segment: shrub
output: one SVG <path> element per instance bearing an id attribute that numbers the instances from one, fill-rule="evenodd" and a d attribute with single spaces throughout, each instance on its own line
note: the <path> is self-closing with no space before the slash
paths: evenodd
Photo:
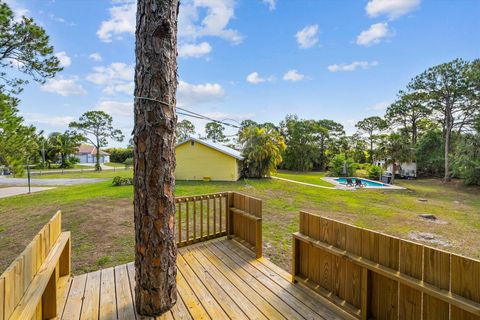
<path id="1" fill-rule="evenodd" d="M 370 167 L 367 172 L 368 174 L 368 178 L 374 180 L 379 180 L 383 172 L 383 170 L 381 166 L 374 165 L 370 166 Z"/>
<path id="2" fill-rule="evenodd" d="M 110 153 L 110 161 L 114 163 L 123 163 L 129 158 L 133 158 L 133 149 L 131 148 L 109 148 L 104 150 L 109 153 Z"/>
<path id="3" fill-rule="evenodd" d="M 358 163 L 357 171 L 358 170 L 364 170 L 368 171 L 371 166 L 371 164 L 369 163 Z"/>
<path id="4" fill-rule="evenodd" d="M 112 184 L 115 186 L 120 186 L 133 185 L 133 178 L 130 178 L 117 176 L 113 178 Z"/>
<path id="5" fill-rule="evenodd" d="M 133 160 L 134 162 L 133 158 L 128 158 L 122 163 L 125 164 L 125 168 L 130 168 L 133 164 Z"/>
<path id="6" fill-rule="evenodd" d="M 346 176 L 350 176 L 348 177 L 354 176 L 357 169 L 357 164 L 350 158 L 346 158 L 344 154 L 340 154 L 333 157 L 329 164 L 329 175 L 332 176 L 339 176 L 337 177 Z M 345 166 L 345 162 L 346 162 L 347 168 L 347 173 L 345 176 L 344 170 Z"/>

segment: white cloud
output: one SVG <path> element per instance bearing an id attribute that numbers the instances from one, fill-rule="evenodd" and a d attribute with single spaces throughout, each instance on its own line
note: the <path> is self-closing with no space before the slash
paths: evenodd
<path id="1" fill-rule="evenodd" d="M 134 91 L 134 82 L 133 81 L 126 83 L 122 83 L 110 85 L 108 85 L 101 91 L 104 93 L 111 95 L 113 95 L 117 93 L 123 93 L 129 95 L 133 95 Z"/>
<path id="2" fill-rule="evenodd" d="M 371 110 L 380 111 L 385 111 L 391 103 L 384 101 L 373 104 L 373 105 L 367 109 Z"/>
<path id="3" fill-rule="evenodd" d="M 391 33 L 388 27 L 388 23 L 377 23 L 372 25 L 371 25 L 369 29 L 361 32 L 357 37 L 356 43 L 359 45 L 369 46 L 370 45 L 379 43 L 383 39 L 391 36 Z"/>
<path id="4" fill-rule="evenodd" d="M 37 113 L 22 113 L 22 115 L 25 119 L 27 123 L 32 124 L 41 124 L 50 126 L 55 127 L 67 127 L 69 123 L 75 120 L 75 118 L 70 116 L 54 116 L 45 114 Z"/>
<path id="5" fill-rule="evenodd" d="M 240 121 L 248 119 L 250 119 L 255 116 L 254 115 L 253 113 L 243 114 L 237 114 L 220 112 L 216 111 L 218 112 L 208 112 L 204 113 L 204 115 L 210 118 L 217 120 L 234 119 L 232 120 Z"/>
<path id="6" fill-rule="evenodd" d="M 108 101 L 101 101 L 98 106 L 97 109 L 101 111 L 103 111 L 110 115 L 115 116 L 132 117 L 133 115 L 133 102 Z"/>
<path id="7" fill-rule="evenodd" d="M 283 80 L 295 82 L 303 80 L 305 77 L 305 76 L 294 69 L 287 71 L 283 76 Z"/>
<path id="8" fill-rule="evenodd" d="M 103 60 L 102 56 L 100 55 L 101 54 L 96 52 L 89 55 L 90 60 L 91 59 L 98 62 Z"/>
<path id="9" fill-rule="evenodd" d="M 368 69 L 379 65 L 377 61 L 367 62 L 369 61 L 354 61 L 354 62 L 347 64 L 337 64 L 329 65 L 327 69 L 331 72 L 341 72 L 339 71 L 349 72 L 354 71 L 360 68 L 361 69 Z"/>
<path id="10" fill-rule="evenodd" d="M 135 30 L 136 1 L 131 1 L 127 2 L 123 2 L 116 6 L 110 7 L 109 12 L 110 16 L 108 20 L 102 21 L 101 25 L 97 32 L 97 35 L 101 41 L 106 42 L 111 42 L 113 36 L 118 35 L 125 33 L 133 34 Z"/>
<path id="11" fill-rule="evenodd" d="M 62 96 L 85 95 L 88 93 L 81 85 L 77 83 L 78 78 L 74 77 L 69 79 L 65 79 L 61 77 L 54 79 L 48 79 L 45 84 L 40 87 L 42 91 L 50 92 L 52 93 L 56 93 Z"/>
<path id="12" fill-rule="evenodd" d="M 243 38 L 241 34 L 236 30 L 228 27 L 228 23 L 234 18 L 235 0 L 187 0 L 182 3 L 179 14 L 179 39 L 185 39 L 194 40 L 201 37 L 208 36 L 214 36 L 222 38 L 229 41 L 234 44 L 238 44 L 242 42 Z M 203 19 L 199 18 L 203 15 Z"/>
<path id="13" fill-rule="evenodd" d="M 234 14 L 235 0 L 188 0 L 182 1 L 178 19 L 179 21 L 178 32 L 179 42 L 185 41 L 192 42 L 199 38 L 206 36 L 216 36 L 227 40 L 235 44 L 241 43 L 243 38 L 237 30 L 228 27 L 229 22 L 234 18 Z M 135 31 L 136 17 L 136 1 L 132 0 L 126 0 L 124 1 L 114 1 L 114 5 L 109 10 L 110 17 L 101 23 L 100 27 L 97 32 L 99 39 L 104 42 L 111 42 L 114 36 L 120 36 L 125 33 L 133 35 Z"/>
<path id="14" fill-rule="evenodd" d="M 19 21 L 21 20 L 23 16 L 29 16 L 30 11 L 26 8 L 20 5 L 17 0 L 4 0 L 13 12 L 14 14 L 14 19 L 15 21 Z"/>
<path id="15" fill-rule="evenodd" d="M 276 1 L 278 0 L 262 0 L 262 2 L 268 5 L 269 9 L 270 10 L 272 11 L 276 9 Z"/>
<path id="16" fill-rule="evenodd" d="M 49 13 L 48 16 L 51 20 L 64 24 L 68 26 L 75 26 L 76 24 L 72 22 L 68 21 L 62 17 L 54 15 L 53 13 Z"/>
<path id="17" fill-rule="evenodd" d="M 208 42 L 201 42 L 203 43 L 195 44 L 186 44 L 180 45 L 178 49 L 178 53 L 180 57 L 196 57 L 194 58 L 200 57 L 209 53 L 212 51 L 212 48 Z"/>
<path id="18" fill-rule="evenodd" d="M 318 43 L 318 33 L 319 29 L 318 25 L 310 25 L 297 32 L 295 36 L 300 48 L 304 48 L 304 49 L 312 47 L 316 44 Z"/>
<path id="19" fill-rule="evenodd" d="M 202 103 L 220 100 L 225 96 L 224 90 L 220 84 L 215 83 L 195 84 L 191 84 L 184 81 L 180 80 L 178 84 L 177 91 L 177 96 L 178 104 L 181 105 L 197 104 Z"/>
<path id="20" fill-rule="evenodd" d="M 134 77 L 134 66 L 119 62 L 110 64 L 108 67 L 101 66 L 93 68 L 94 72 L 86 76 L 87 80 L 99 85 L 104 84 L 111 84 L 112 82 L 123 81 L 132 81 Z"/>
<path id="21" fill-rule="evenodd" d="M 67 55 L 65 51 L 63 51 L 55 54 L 55 56 L 59 59 L 61 68 L 62 67 L 67 67 L 71 65 L 71 58 Z"/>
<path id="22" fill-rule="evenodd" d="M 377 17 L 381 15 L 386 15 L 391 20 L 395 19 L 412 11 L 416 9 L 420 4 L 422 0 L 370 0 L 367 4 L 365 9 L 369 17 Z"/>
<path id="23" fill-rule="evenodd" d="M 104 86 L 103 92 L 112 95 L 116 93 L 124 93 L 129 95 L 133 95 L 134 83 L 133 81 L 134 77 L 134 66 L 119 62 L 110 64 L 109 66 L 102 66 L 94 67 L 93 70 L 94 72 L 87 75 L 86 79 L 91 82 L 95 84 Z"/>
<path id="24" fill-rule="evenodd" d="M 258 84 L 264 82 L 270 82 L 276 79 L 275 78 L 273 75 L 266 77 L 261 77 L 258 72 L 251 72 L 246 78 L 247 82 L 251 83 L 252 84 Z"/>

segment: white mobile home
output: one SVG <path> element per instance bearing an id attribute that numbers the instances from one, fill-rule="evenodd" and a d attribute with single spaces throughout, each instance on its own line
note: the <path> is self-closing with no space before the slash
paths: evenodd
<path id="1" fill-rule="evenodd" d="M 417 176 L 417 166 L 416 162 L 410 162 L 396 163 L 396 169 L 394 173 L 393 170 L 393 165 L 394 164 L 390 163 L 386 166 L 386 162 L 383 158 L 382 160 L 376 160 L 374 161 L 374 165 L 376 165 L 380 166 L 385 169 L 387 174 L 391 174 L 397 176 L 401 178 L 416 178 Z"/>

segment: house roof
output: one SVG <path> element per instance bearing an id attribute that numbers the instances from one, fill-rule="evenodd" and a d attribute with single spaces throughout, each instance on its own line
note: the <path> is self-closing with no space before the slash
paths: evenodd
<path id="1" fill-rule="evenodd" d="M 226 154 L 239 160 L 244 160 L 244 157 L 240 154 L 242 153 L 238 151 L 229 147 L 216 143 L 210 140 L 204 140 L 193 137 L 189 137 L 189 138 L 182 142 L 177 144 L 176 147 L 177 147 L 186 143 L 190 141 L 194 141 L 216 150 L 222 153 Z"/>
<path id="2" fill-rule="evenodd" d="M 95 147 L 92 145 L 85 144 L 81 144 L 78 148 L 77 154 L 88 154 L 95 155 L 96 153 L 96 147 Z M 110 154 L 104 151 L 100 150 L 100 155 L 110 155 Z"/>

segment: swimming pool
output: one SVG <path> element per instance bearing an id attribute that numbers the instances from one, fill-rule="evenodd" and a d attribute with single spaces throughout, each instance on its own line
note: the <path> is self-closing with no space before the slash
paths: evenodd
<path id="1" fill-rule="evenodd" d="M 352 183 L 355 185 L 355 180 L 359 180 L 363 183 L 362 184 L 367 186 L 368 187 L 391 187 L 390 185 L 379 182 L 376 182 L 371 180 L 360 178 L 355 177 L 349 178 L 342 177 L 340 178 L 335 178 L 334 180 L 341 184 L 345 184 L 347 183 L 347 179 L 352 179 Z"/>

